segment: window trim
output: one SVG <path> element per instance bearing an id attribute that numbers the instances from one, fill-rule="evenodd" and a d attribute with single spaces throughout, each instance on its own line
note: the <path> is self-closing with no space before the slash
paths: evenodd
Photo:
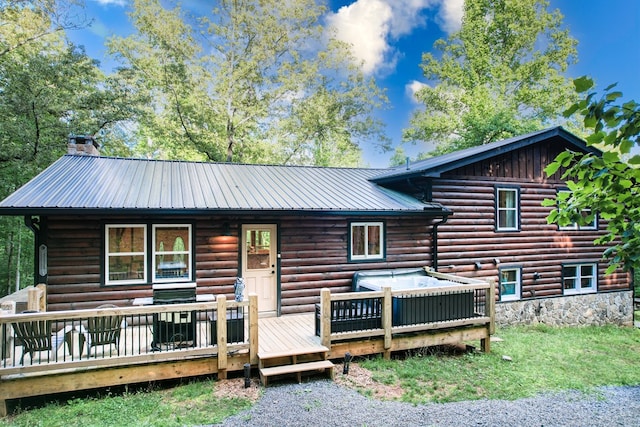
<path id="1" fill-rule="evenodd" d="M 169 283 L 195 282 L 195 224 L 192 222 L 172 222 L 167 220 L 156 222 L 152 221 L 140 222 L 103 222 L 102 227 L 102 236 L 103 240 L 101 262 L 101 269 L 102 275 L 101 286 L 149 285 L 159 283 Z M 144 259 L 143 264 L 144 270 L 143 277 L 139 279 L 121 280 L 115 281 L 109 279 L 109 237 L 108 233 L 111 228 L 121 228 L 124 227 L 139 227 L 144 229 Z M 188 277 L 175 277 L 163 279 L 154 279 L 155 257 L 155 233 L 156 227 L 187 227 L 189 231 L 189 237 L 190 241 L 187 250 L 189 258 L 189 262 L 187 263 Z"/>
<path id="2" fill-rule="evenodd" d="M 150 246 L 151 252 L 150 256 L 151 260 L 151 279 L 152 283 L 183 282 L 192 282 L 193 272 L 193 241 L 192 224 L 186 223 L 154 223 L 151 225 L 152 233 L 152 239 Z M 189 260 L 185 267 L 188 269 L 188 277 L 178 277 L 156 278 L 156 251 L 155 247 L 156 239 L 156 230 L 159 228 L 181 228 L 186 227 L 188 230 L 190 243 L 185 251 Z M 173 251 L 164 251 L 168 253 Z"/>
<path id="3" fill-rule="evenodd" d="M 105 224 L 103 233 L 104 243 L 104 256 L 102 257 L 104 276 L 104 285 L 110 286 L 127 285 L 146 284 L 148 281 L 148 256 L 147 251 L 148 241 L 148 231 L 147 224 L 141 223 L 112 223 L 108 224 Z M 144 235 L 144 251 L 142 252 L 144 273 L 142 279 L 118 280 L 111 280 L 110 277 L 109 261 L 110 257 L 109 244 L 109 230 L 113 228 L 142 228 Z M 140 255 L 140 253 L 134 252 L 129 253 L 119 253 L 121 254 Z"/>
<path id="4" fill-rule="evenodd" d="M 508 266 L 504 267 L 500 267 L 498 271 L 499 294 L 501 303 L 502 302 L 517 301 L 521 299 L 522 291 L 522 267 L 518 266 Z M 515 285 L 515 294 L 504 296 L 502 290 L 502 283 L 501 276 L 504 271 L 516 271 L 517 275 Z"/>
<path id="5" fill-rule="evenodd" d="M 558 225 L 558 231 L 595 231 L 599 229 L 598 213 L 595 213 L 594 216 L 593 223 L 586 225 L 580 225 L 576 222 L 572 223 L 571 225 L 563 226 Z M 556 190 L 556 200 L 558 197 L 559 193 L 563 192 L 566 193 L 572 193 L 568 188 L 561 188 Z M 590 208 L 589 211 L 593 211 Z"/>
<path id="6" fill-rule="evenodd" d="M 348 262 L 368 262 L 384 260 L 386 259 L 386 225 L 384 221 L 353 221 L 348 223 Z M 354 226 L 362 226 L 366 227 L 365 232 L 365 255 L 355 255 L 354 257 L 352 244 L 353 238 L 353 230 Z M 375 226 L 380 227 L 380 254 L 372 255 L 368 254 L 368 243 L 367 245 L 368 233 L 366 230 L 371 226 Z"/>
<path id="7" fill-rule="evenodd" d="M 499 185 L 495 187 L 494 198 L 495 196 L 494 225 L 495 232 L 506 232 L 521 231 L 521 214 L 520 191 L 520 187 L 518 186 Z M 500 227 L 500 212 L 508 210 L 505 208 L 499 208 L 499 197 L 501 191 L 509 191 L 515 193 L 515 206 L 513 210 L 515 213 L 515 225 L 512 227 Z M 510 207 L 509 210 L 512 210 Z"/>
<path id="8" fill-rule="evenodd" d="M 598 262 L 573 262 L 571 263 L 563 263 L 561 267 L 562 269 L 562 276 L 561 283 L 563 295 L 577 295 L 597 293 L 598 289 Z M 584 266 L 592 266 L 592 286 L 585 288 L 578 286 L 581 282 L 582 277 L 580 268 Z M 565 268 L 568 267 L 576 267 L 576 275 L 574 279 L 577 288 L 567 289 L 565 287 Z"/>

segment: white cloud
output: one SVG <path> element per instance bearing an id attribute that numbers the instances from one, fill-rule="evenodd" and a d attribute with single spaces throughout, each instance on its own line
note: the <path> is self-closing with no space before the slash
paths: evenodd
<path id="1" fill-rule="evenodd" d="M 328 23 L 335 29 L 337 38 L 352 45 L 354 55 L 364 63 L 364 73 L 372 73 L 384 62 L 385 56 L 391 50 L 387 40 L 390 30 L 390 23 L 392 16 L 392 8 L 383 0 L 359 0 L 349 5 L 341 8 L 328 16 Z"/>
<path id="2" fill-rule="evenodd" d="M 460 29 L 461 24 L 464 11 L 464 0 L 441 0 L 440 10 L 438 14 L 438 24 L 444 31 L 450 34 Z"/>
<path id="3" fill-rule="evenodd" d="M 427 23 L 427 17 L 424 13 L 429 9 L 439 7 L 437 22 L 447 32 L 456 31 L 460 26 L 462 16 L 464 0 L 357 0 L 347 6 L 343 6 L 335 13 L 330 13 L 327 18 L 327 23 L 335 29 L 337 37 L 353 46 L 353 52 L 357 59 L 363 61 L 364 65 L 363 71 L 368 74 L 392 70 L 395 66 L 396 58 L 398 54 L 392 46 L 393 42 L 401 37 L 409 35 L 417 28 L 424 27 Z"/>
<path id="4" fill-rule="evenodd" d="M 119 6 L 123 7 L 127 5 L 127 0 L 91 0 L 103 6 L 111 6 L 109 5 Z"/>
<path id="5" fill-rule="evenodd" d="M 407 96 L 411 99 L 413 103 L 418 104 L 420 104 L 415 95 L 422 88 L 428 86 L 427 84 L 420 82 L 416 80 L 412 80 L 412 81 L 406 84 L 405 87 L 405 92 Z"/>

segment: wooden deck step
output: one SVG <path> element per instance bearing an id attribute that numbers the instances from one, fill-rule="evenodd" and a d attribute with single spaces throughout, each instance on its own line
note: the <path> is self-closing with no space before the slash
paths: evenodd
<path id="1" fill-rule="evenodd" d="M 266 388 L 269 377 L 278 375 L 297 374 L 298 376 L 298 382 L 300 382 L 300 374 L 303 372 L 309 372 L 317 370 L 328 370 L 331 379 L 334 380 L 334 364 L 329 360 L 320 360 L 311 362 L 299 363 L 263 368 L 260 369 L 260 375 L 261 381 Z"/>
<path id="2" fill-rule="evenodd" d="M 276 351 L 264 352 L 265 351 L 258 352 L 258 358 L 261 360 L 273 359 L 277 358 L 293 356 L 299 356 L 313 354 L 326 353 L 330 351 L 326 346 L 310 346 L 308 347 L 299 347 L 280 351 Z"/>

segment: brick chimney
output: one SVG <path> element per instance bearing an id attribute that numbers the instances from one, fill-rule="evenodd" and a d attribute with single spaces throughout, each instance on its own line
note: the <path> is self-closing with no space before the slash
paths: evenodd
<path id="1" fill-rule="evenodd" d="M 99 144 L 97 143 L 92 135 L 70 135 L 68 142 L 68 154 L 77 155 L 82 155 L 99 156 Z"/>

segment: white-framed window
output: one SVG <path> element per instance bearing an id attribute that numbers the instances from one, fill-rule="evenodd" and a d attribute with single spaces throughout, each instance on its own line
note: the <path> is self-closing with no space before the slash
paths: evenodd
<path id="1" fill-rule="evenodd" d="M 350 260 L 354 261 L 383 259 L 385 255 L 384 252 L 384 222 L 352 222 L 350 225 Z"/>
<path id="2" fill-rule="evenodd" d="M 593 293 L 597 291 L 597 263 L 583 263 L 581 264 L 564 264 L 562 268 L 563 293 L 567 295 L 587 293 Z"/>
<path id="3" fill-rule="evenodd" d="M 153 282 L 172 282 L 184 280 L 191 281 L 191 224 L 154 224 L 152 236 L 153 244 L 152 264 L 153 274 Z"/>
<path id="4" fill-rule="evenodd" d="M 147 282 L 147 254 L 146 250 L 147 244 L 147 227 L 143 224 L 118 224 L 116 225 L 105 225 L 105 284 L 135 284 Z"/>
<path id="5" fill-rule="evenodd" d="M 520 226 L 519 213 L 519 189 L 512 187 L 496 187 L 496 208 L 495 212 L 496 222 L 495 227 L 496 231 L 518 231 Z"/>
<path id="6" fill-rule="evenodd" d="M 193 257 L 192 249 L 193 243 L 192 224 L 109 224 L 105 226 L 105 263 L 104 268 L 106 285 L 119 285 L 193 281 L 192 261 Z"/>
<path id="7" fill-rule="evenodd" d="M 521 268 L 501 268 L 499 272 L 500 280 L 500 301 L 510 301 L 519 300 L 521 297 Z"/>
<path id="8" fill-rule="evenodd" d="M 583 209 L 580 213 L 583 218 L 585 218 L 585 224 L 579 224 L 575 222 L 571 224 L 563 226 L 558 226 L 559 230 L 565 231 L 592 230 L 598 230 L 597 214 L 592 213 L 592 209 Z M 558 198 L 566 198 L 570 194 L 570 190 L 558 190 Z"/>

